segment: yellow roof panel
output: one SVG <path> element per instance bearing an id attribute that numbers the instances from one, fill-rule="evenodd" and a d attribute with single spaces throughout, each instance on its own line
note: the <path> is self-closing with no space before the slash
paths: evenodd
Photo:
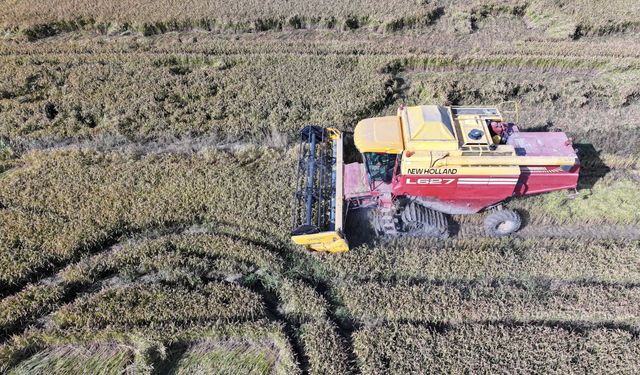
<path id="1" fill-rule="evenodd" d="M 404 147 L 400 119 L 396 116 L 387 116 L 362 120 L 356 126 L 354 133 L 354 141 L 356 146 L 360 152 L 402 153 Z"/>
<path id="2" fill-rule="evenodd" d="M 434 105 L 419 106 L 407 107 L 400 110 L 400 116 L 402 117 L 406 148 L 410 150 L 453 150 L 458 149 L 458 142 L 454 130 L 448 108 Z"/>
<path id="3" fill-rule="evenodd" d="M 452 127 L 447 113 L 443 114 L 438 106 L 432 105 L 426 106 L 407 107 L 409 134 L 411 140 L 430 141 L 441 140 L 445 141 L 450 140 L 455 140 Z M 446 111 L 446 107 L 442 108 Z"/>

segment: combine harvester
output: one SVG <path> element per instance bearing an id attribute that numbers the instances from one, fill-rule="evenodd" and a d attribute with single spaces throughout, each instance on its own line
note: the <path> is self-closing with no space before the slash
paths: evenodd
<path id="1" fill-rule="evenodd" d="M 348 210 L 367 208 L 376 234 L 380 236 L 406 235 L 445 238 L 449 235 L 449 214 L 472 214 L 488 211 L 483 225 L 488 236 L 507 236 L 521 227 L 521 218 L 517 212 L 503 208 L 503 204 L 511 198 L 567 189 L 576 189 L 580 166 L 579 161 L 570 139 L 562 132 L 520 132 L 515 124 L 505 123 L 499 109 L 492 107 L 470 107 L 425 105 L 399 108 L 396 116 L 371 118 L 360 121 L 354 130 L 354 142 L 364 162 L 345 164 L 343 157 L 343 134 L 336 129 L 307 126 L 302 129 L 297 190 L 294 197 L 292 241 L 311 250 L 334 252 L 348 251 L 349 247 L 343 231 Z"/>

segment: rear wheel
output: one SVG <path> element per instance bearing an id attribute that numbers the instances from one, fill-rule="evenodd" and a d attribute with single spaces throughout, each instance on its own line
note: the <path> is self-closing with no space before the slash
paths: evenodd
<path id="1" fill-rule="evenodd" d="M 517 231 L 521 225 L 521 219 L 518 213 L 512 210 L 499 210 L 491 213 L 484 219 L 484 227 L 487 235 L 496 237 L 507 236 Z"/>

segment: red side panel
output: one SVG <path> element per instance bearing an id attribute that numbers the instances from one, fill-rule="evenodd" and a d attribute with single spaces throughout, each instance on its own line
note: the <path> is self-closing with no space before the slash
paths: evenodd
<path id="1" fill-rule="evenodd" d="M 579 165 L 575 165 L 568 170 L 563 170 L 560 166 L 538 167 L 521 167 L 521 175 L 515 190 L 517 196 L 529 195 L 548 192 L 557 190 L 572 189 L 576 189 L 579 176 Z"/>
<path id="2" fill-rule="evenodd" d="M 521 175 L 509 176 L 465 175 L 405 175 L 397 176 L 393 184 L 393 195 L 398 196 L 407 196 L 422 197 L 422 201 L 433 208 L 446 213 L 455 214 L 475 213 L 487 207 L 503 201 L 513 196 L 522 196 L 559 190 L 576 188 L 579 174 L 579 166 L 577 165 L 566 171 L 559 167 L 521 167 Z"/>
<path id="3" fill-rule="evenodd" d="M 394 182 L 393 191 L 394 195 L 402 195 L 423 197 L 423 202 L 435 209 L 452 214 L 475 213 L 487 207 L 500 202 L 512 196 L 520 176 L 462 175 L 400 175 Z"/>

